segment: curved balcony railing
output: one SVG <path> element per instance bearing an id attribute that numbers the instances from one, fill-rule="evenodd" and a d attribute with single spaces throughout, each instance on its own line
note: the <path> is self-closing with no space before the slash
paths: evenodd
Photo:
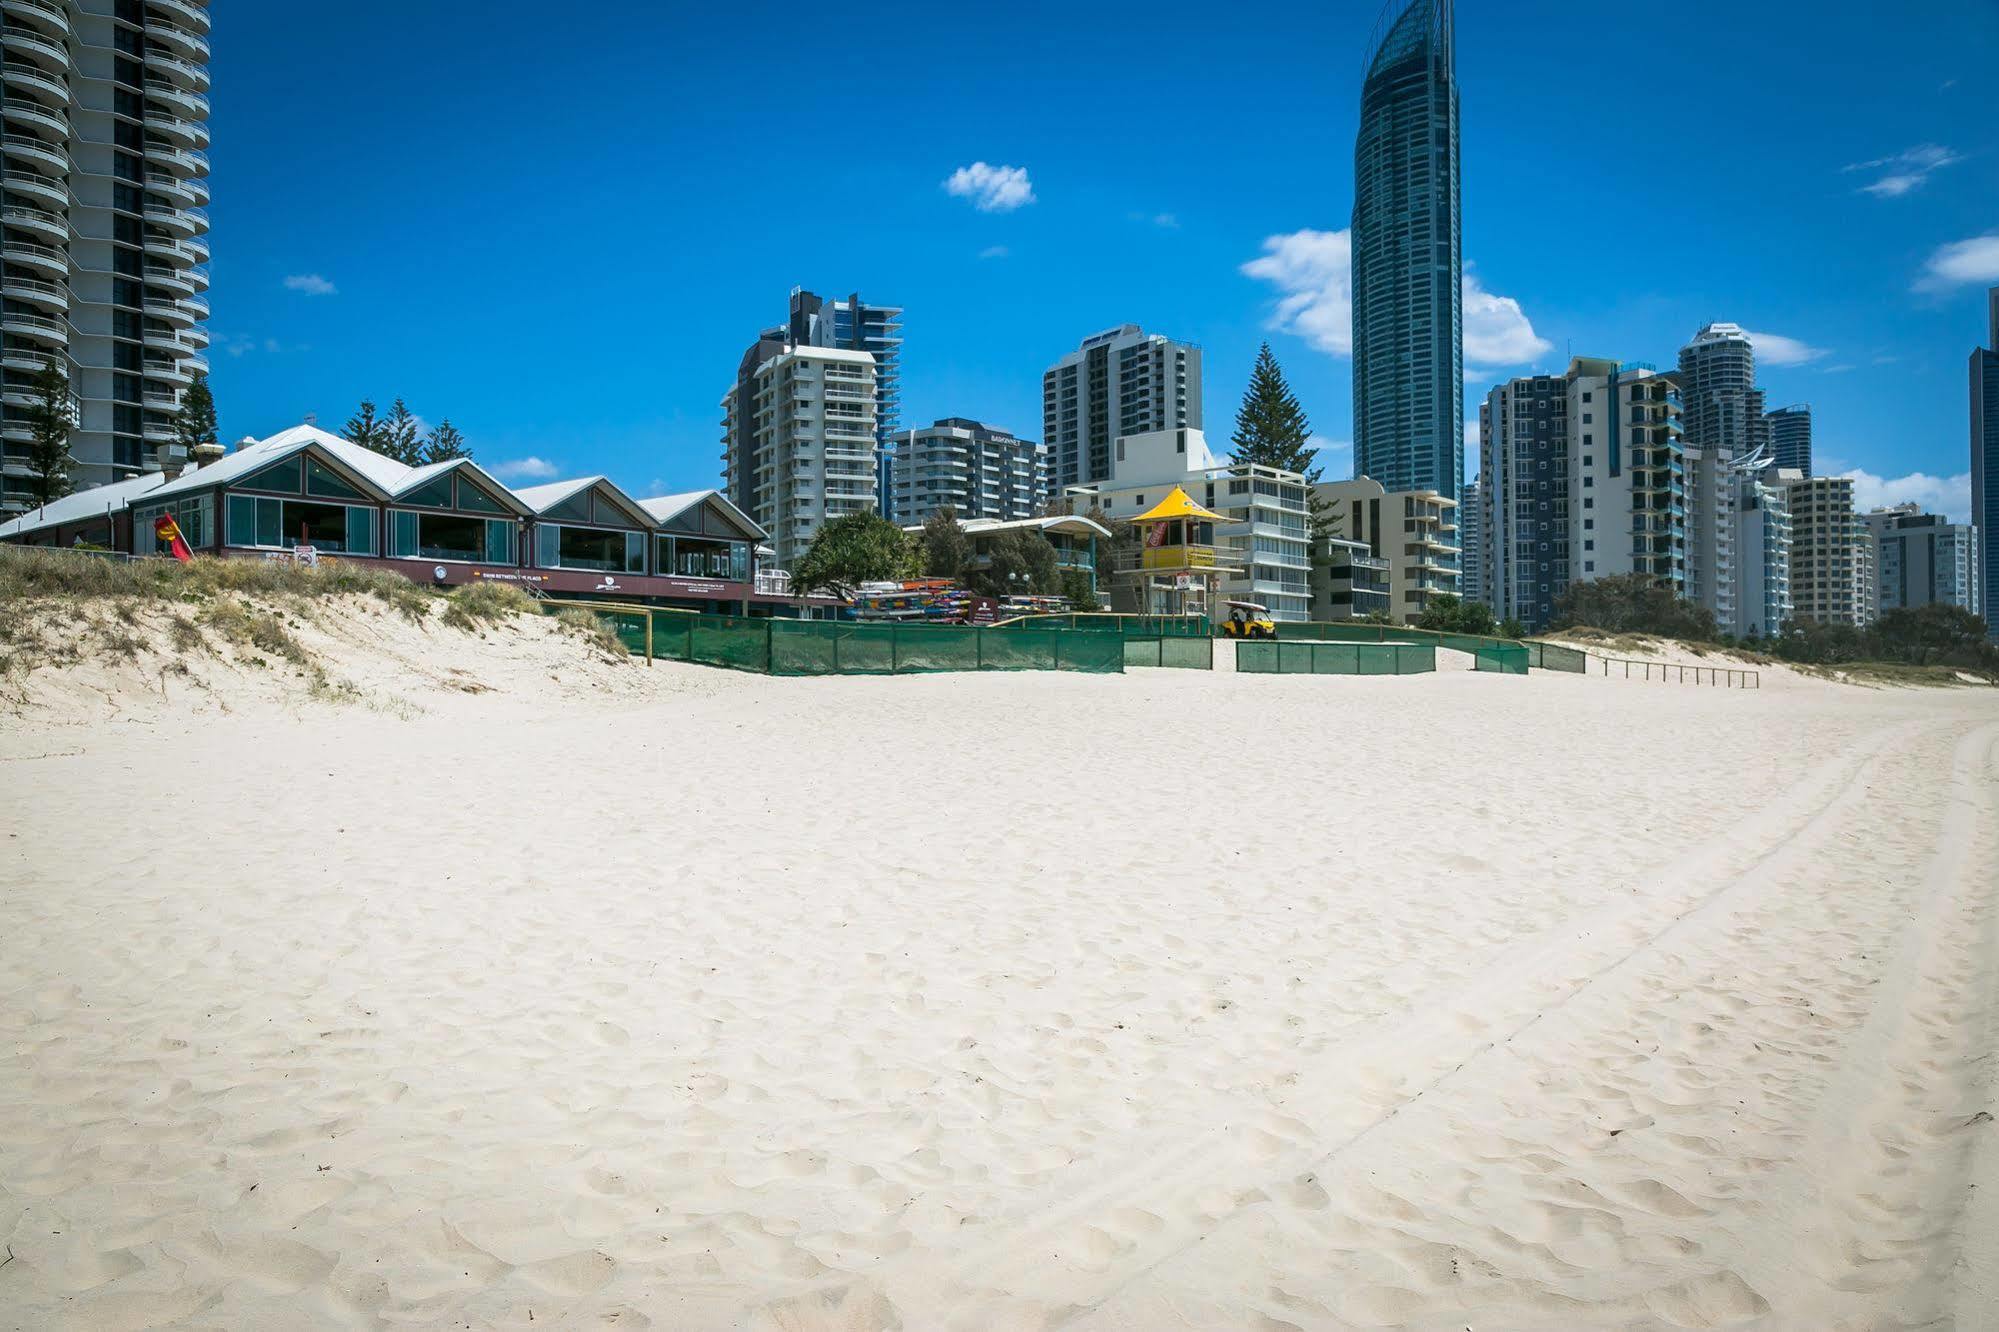
<path id="1" fill-rule="evenodd" d="M 63 70 L 71 68 L 70 56 L 61 41 L 48 35 L 17 24 L 9 23 L 0 28 L 0 48 L 30 53 L 48 61 Z"/>
<path id="2" fill-rule="evenodd" d="M 71 99 L 70 87 L 64 77 L 32 63 L 13 60 L 0 60 L 0 76 L 10 88 L 37 90 L 56 99 L 67 106 Z"/>
<path id="3" fill-rule="evenodd" d="M 187 26 L 196 32 L 205 34 L 210 31 L 211 18 L 203 6 L 182 0 L 147 0 L 147 4 L 153 9 Z"/>
<path id="4" fill-rule="evenodd" d="M 208 72 L 202 66 L 171 56 L 149 51 L 146 58 L 147 68 L 169 75 L 170 79 L 193 92 L 202 93 L 208 90 L 210 84 Z"/>
<path id="5" fill-rule="evenodd" d="M 0 135 L 0 148 L 6 152 L 51 167 L 59 173 L 67 174 L 70 166 L 68 155 L 63 146 L 26 135 L 7 133 Z"/>
<path id="6" fill-rule="evenodd" d="M 7 239 L 0 242 L 0 252 L 6 262 L 32 265 L 66 275 L 69 267 L 68 257 L 63 251 L 37 244 Z"/>
<path id="7" fill-rule="evenodd" d="M 61 0 L 0 0 L 0 11 L 8 15 L 24 17 L 47 24 L 56 31 L 65 35 L 71 30 L 66 10 Z"/>
<path id="8" fill-rule="evenodd" d="M 67 113 L 61 109 L 29 98 L 8 96 L 0 100 L 0 113 L 9 122 L 21 124 L 66 138 L 70 131 Z"/>
<path id="9" fill-rule="evenodd" d="M 177 146 L 184 150 L 197 147 L 206 140 L 206 131 L 198 122 L 167 112 L 150 104 L 145 110 L 145 127 L 149 131 L 173 138 Z"/>
<path id="10" fill-rule="evenodd" d="M 177 410 L 179 405 L 179 393 L 156 390 L 145 390 L 142 395 L 144 405 L 159 410 Z"/>
<path id="11" fill-rule="evenodd" d="M 182 298 L 181 305 L 189 311 L 197 319 L 207 319 L 212 311 L 210 305 L 206 298 L 191 296 Z"/>
<path id="12" fill-rule="evenodd" d="M 14 170 L 10 165 L 6 179 L 7 189 L 28 193 L 54 206 L 66 208 L 69 202 L 68 188 L 62 180 L 27 171 Z"/>
<path id="13" fill-rule="evenodd" d="M 38 231 L 65 240 L 68 234 L 68 222 L 63 216 L 51 211 L 20 206 L 6 206 L 0 213 L 0 222 L 7 226 Z M 9 175 L 7 182 L 10 187 L 14 184 L 14 178 Z"/>
<path id="14" fill-rule="evenodd" d="M 0 290 L 7 299 L 27 301 L 65 312 L 69 307 L 69 293 L 66 287 L 59 284 L 13 276 L 8 276 L 0 280 Z"/>
<path id="15" fill-rule="evenodd" d="M 148 18 L 145 36 L 165 47 L 176 57 L 205 63 L 210 57 L 210 46 L 206 38 L 182 22 L 153 16 Z"/>
<path id="16" fill-rule="evenodd" d="M 19 310 L 0 311 L 0 326 L 6 332 L 42 338 L 66 347 L 68 342 L 66 324 L 60 320 Z"/>
<path id="17" fill-rule="evenodd" d="M 159 264 L 146 264 L 142 270 L 146 283 L 166 288 L 184 296 L 192 296 L 196 289 L 196 285 L 186 270 Z"/>
<path id="18" fill-rule="evenodd" d="M 192 312 L 184 309 L 178 301 L 148 298 L 144 303 L 143 308 L 147 316 L 184 325 L 190 325 L 195 321 Z"/>
<path id="19" fill-rule="evenodd" d="M 192 116 L 205 119 L 210 113 L 210 102 L 207 96 L 188 90 L 165 79 L 144 79 L 143 87 L 146 94 L 175 107 Z"/>

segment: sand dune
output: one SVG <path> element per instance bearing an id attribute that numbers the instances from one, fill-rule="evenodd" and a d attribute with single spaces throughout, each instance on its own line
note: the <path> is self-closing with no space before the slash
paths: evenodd
<path id="1" fill-rule="evenodd" d="M 1401 678 L 1140 674 L 775 680 L 674 667 L 559 666 L 560 644 L 527 631 L 446 645 L 464 679 L 348 664 L 407 708 L 295 705 L 245 687 L 227 713 L 54 688 L 0 724 L 0 920 L 0 1327 L 566 1326 L 695 1329 L 1968 1328 L 1996 1326 L 1999 692 L 1857 689 L 1778 672 L 1760 693 L 1464 672 Z"/>

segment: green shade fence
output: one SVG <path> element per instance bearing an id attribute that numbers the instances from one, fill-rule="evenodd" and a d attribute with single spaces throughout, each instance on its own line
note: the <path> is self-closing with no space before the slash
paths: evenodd
<path id="1" fill-rule="evenodd" d="M 621 640 L 635 655 L 777 675 L 886 674 L 951 671 L 1036 670 L 1120 673 L 1124 670 L 1124 637 L 1059 628 L 1016 630 L 916 624 L 800 620 L 703 614 L 667 609 L 568 601 L 542 601 L 545 609 L 581 608 L 612 624 Z"/>
<path id="2" fill-rule="evenodd" d="M 1241 673 L 1296 673 L 1362 675 L 1400 675 L 1435 672 L 1435 645 L 1427 643 L 1285 641 L 1279 640 L 1247 640 L 1236 643 L 1236 672 Z"/>
<path id="3" fill-rule="evenodd" d="M 1532 668 L 1571 673 L 1587 673 L 1589 658 L 1587 652 L 1561 645 L 1527 639 L 1522 645 L 1529 651 L 1529 664 Z"/>
<path id="4" fill-rule="evenodd" d="M 1020 617 L 1003 621 L 990 627 L 1008 631 L 1055 628 L 1063 628 L 1080 632 L 1120 633 L 1132 637 L 1209 637 L 1211 632 L 1209 621 L 1203 616 L 1161 616 L 1103 613 L 1063 613 Z"/>
<path id="5" fill-rule="evenodd" d="M 1125 668 L 1163 668 L 1213 670 L 1214 640 L 1209 637 L 1175 636 L 1144 638 L 1126 636 L 1122 638 Z"/>
<path id="6" fill-rule="evenodd" d="M 1472 650 L 1475 671 L 1523 675 L 1528 674 L 1530 655 L 1526 647 L 1517 644 L 1480 646 Z"/>

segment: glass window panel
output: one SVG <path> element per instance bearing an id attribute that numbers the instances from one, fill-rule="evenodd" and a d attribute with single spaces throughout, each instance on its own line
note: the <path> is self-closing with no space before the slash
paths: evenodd
<path id="1" fill-rule="evenodd" d="M 258 498 L 256 502 L 256 545 L 275 547 L 283 544 L 282 502 L 278 500 Z"/>
<path id="2" fill-rule="evenodd" d="M 398 510 L 391 513 L 392 522 L 390 555 L 397 557 L 415 557 L 418 552 L 418 515 L 412 512 Z"/>
<path id="3" fill-rule="evenodd" d="M 560 567 L 560 558 L 559 554 L 561 529 L 557 525 L 545 523 L 535 525 L 536 543 L 535 564 L 541 568 L 553 568 Z"/>
<path id="4" fill-rule="evenodd" d="M 613 572 L 625 571 L 625 534 L 588 528 L 559 527 L 559 567 Z"/>
<path id="5" fill-rule="evenodd" d="M 237 484 L 246 489 L 288 494 L 300 494 L 300 459 L 293 458 L 254 473 Z"/>
<path id="6" fill-rule="evenodd" d="M 225 536 L 226 544 L 233 546 L 249 546 L 255 544 L 255 500 L 248 496 L 231 494 L 226 497 L 225 512 L 227 530 Z"/>
<path id="7" fill-rule="evenodd" d="M 626 532 L 625 537 L 625 571 L 629 573 L 643 573 L 645 569 L 644 546 L 644 534 L 637 532 Z"/>
<path id="8" fill-rule="evenodd" d="M 513 539 L 515 525 L 511 521 L 500 519 L 489 519 L 484 521 L 486 530 L 485 558 L 489 563 L 509 564 L 514 562 Z"/>
<path id="9" fill-rule="evenodd" d="M 312 546 L 317 550 L 334 553 L 345 553 L 350 550 L 348 534 L 350 508 L 344 505 L 317 503 L 306 501 L 283 502 L 271 501 L 281 505 L 284 540 L 287 544 Z"/>
<path id="10" fill-rule="evenodd" d="M 361 493 L 319 462 L 308 458 L 305 462 L 305 492 L 310 495 L 342 499 L 362 499 Z"/>
<path id="11" fill-rule="evenodd" d="M 375 540 L 376 511 L 370 507 L 349 506 L 347 510 L 347 549 L 351 554 L 376 555 L 378 550 Z"/>
<path id="12" fill-rule="evenodd" d="M 413 505 L 440 508 L 451 508 L 453 500 L 453 477 L 447 474 L 428 481 L 400 497 L 399 502 Z"/>
<path id="13" fill-rule="evenodd" d="M 571 497 L 547 511 L 550 517 L 584 523 L 591 522 L 590 498 L 588 492 Z"/>
<path id="14" fill-rule="evenodd" d="M 496 514 L 505 512 L 505 507 L 461 475 L 457 483 L 457 507 L 462 510 L 484 513 Z"/>
<path id="15" fill-rule="evenodd" d="M 674 538 L 666 536 L 658 536 L 655 545 L 655 570 L 661 574 L 670 574 L 676 571 L 674 552 Z"/>
<path id="16" fill-rule="evenodd" d="M 486 520 L 449 514 L 424 513 L 415 515 L 417 532 L 416 555 L 424 559 L 479 562 L 486 558 Z"/>

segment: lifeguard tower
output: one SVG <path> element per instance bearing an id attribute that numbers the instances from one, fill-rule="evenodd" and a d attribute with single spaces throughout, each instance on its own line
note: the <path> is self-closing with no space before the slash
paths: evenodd
<path id="1" fill-rule="evenodd" d="M 1176 486 L 1157 505 L 1128 520 L 1137 542 L 1118 552 L 1112 595 L 1113 606 L 1126 613 L 1175 616 L 1199 614 L 1211 617 L 1219 603 L 1220 580 L 1239 567 L 1235 550 L 1217 544 L 1216 525 L 1231 520 L 1197 505 L 1182 487 Z"/>

